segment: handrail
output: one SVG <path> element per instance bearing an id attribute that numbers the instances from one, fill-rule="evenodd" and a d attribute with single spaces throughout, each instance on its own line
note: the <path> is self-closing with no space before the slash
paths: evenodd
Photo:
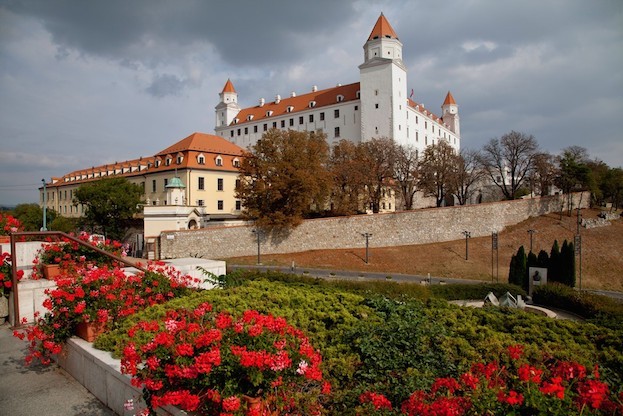
<path id="1" fill-rule="evenodd" d="M 53 236 L 62 237 L 95 251 L 96 252 L 128 266 L 136 268 L 144 272 L 148 272 L 148 270 L 139 265 L 117 256 L 75 237 L 60 231 L 39 231 L 29 232 L 24 231 L 20 232 L 14 232 L 9 234 L 11 247 L 12 271 L 12 288 L 13 292 L 14 320 L 14 327 L 20 327 L 19 304 L 17 268 L 16 237 L 25 236 Z"/>

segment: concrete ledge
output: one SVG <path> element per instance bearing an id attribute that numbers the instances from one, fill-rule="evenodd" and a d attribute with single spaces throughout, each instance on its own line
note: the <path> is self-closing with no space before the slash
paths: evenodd
<path id="1" fill-rule="evenodd" d="M 20 320 L 26 318 L 28 323 L 34 322 L 34 316 L 36 311 L 43 315 L 48 311 L 43 305 L 44 300 L 48 298 L 45 292 L 48 289 L 56 289 L 56 284 L 54 281 L 43 279 L 38 280 L 24 279 L 18 283 L 19 311 Z M 14 326 L 19 323 L 15 323 L 15 313 L 13 300 L 14 292 L 11 292 L 9 300 L 9 309 L 10 323 Z"/>
<path id="2" fill-rule="evenodd" d="M 92 344 L 76 337 L 67 340 L 65 348 L 62 354 L 56 357 L 57 363 L 105 405 L 119 415 L 126 416 L 134 416 L 147 406 L 142 397 L 142 390 L 131 385 L 130 377 L 120 373 L 121 364 L 120 360 L 113 358 L 109 352 L 104 351 L 93 348 Z M 158 410 L 158 414 L 164 416 L 180 416 L 188 414 L 174 407 L 168 407 Z M 131 400 L 133 405 L 127 408 L 126 404 Z"/>

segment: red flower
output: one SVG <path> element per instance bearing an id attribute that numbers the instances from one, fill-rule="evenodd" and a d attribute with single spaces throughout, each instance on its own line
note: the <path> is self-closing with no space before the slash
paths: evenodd
<path id="1" fill-rule="evenodd" d="M 386 409 L 392 410 L 392 405 L 390 401 L 382 394 L 371 392 L 366 392 L 361 394 L 359 398 L 360 403 L 365 404 L 369 403 L 373 405 L 376 410 Z"/>
<path id="2" fill-rule="evenodd" d="M 223 410 L 230 412 L 231 411 L 237 411 L 240 407 L 240 400 L 237 396 L 232 396 L 225 399 L 223 399 L 222 404 Z"/>
<path id="3" fill-rule="evenodd" d="M 541 378 L 543 371 L 534 367 L 533 367 L 528 364 L 523 364 L 518 370 L 518 374 L 520 381 L 527 382 L 533 382 L 538 384 L 541 382 Z"/>
<path id="4" fill-rule="evenodd" d="M 511 359 L 516 360 L 520 358 L 522 356 L 523 352 L 523 346 L 519 344 L 515 344 L 517 345 L 512 345 L 507 348 L 509 356 Z"/>
<path id="5" fill-rule="evenodd" d="M 544 382 L 540 389 L 539 389 L 542 393 L 558 397 L 560 399 L 564 399 L 565 388 L 562 385 L 562 377 L 553 377 L 550 382 Z"/>
<path id="6" fill-rule="evenodd" d="M 578 401 L 580 405 L 588 405 L 594 409 L 599 409 L 602 403 L 607 399 L 609 392 L 608 386 L 604 383 L 598 380 L 588 380 L 578 385 L 578 392 L 579 394 Z"/>
<path id="7" fill-rule="evenodd" d="M 498 392 L 497 399 L 502 403 L 507 403 L 510 405 L 520 405 L 523 403 L 524 399 L 523 395 L 512 390 L 510 390 L 507 396 L 502 389 Z"/>

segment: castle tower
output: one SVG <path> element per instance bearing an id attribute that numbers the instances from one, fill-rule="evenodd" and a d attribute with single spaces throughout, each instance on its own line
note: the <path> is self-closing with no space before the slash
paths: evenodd
<path id="1" fill-rule="evenodd" d="M 444 101 L 441 107 L 442 109 L 442 118 L 444 123 L 448 124 L 450 130 L 456 134 L 456 136 L 460 137 L 460 127 L 458 110 L 458 106 L 454 98 L 450 92 L 448 92 Z"/>
<path id="2" fill-rule="evenodd" d="M 215 127 L 227 126 L 233 121 L 235 117 L 240 111 L 237 99 L 237 93 L 234 88 L 233 84 L 230 79 L 228 79 L 221 93 L 219 94 L 220 100 L 219 104 L 215 107 L 216 113 Z"/>
<path id="3" fill-rule="evenodd" d="M 364 63 L 359 66 L 360 72 L 361 125 L 362 142 L 377 137 L 391 137 L 398 143 L 406 143 L 407 70 L 402 60 L 402 45 L 396 33 L 383 14 L 381 14 L 364 46 Z"/>

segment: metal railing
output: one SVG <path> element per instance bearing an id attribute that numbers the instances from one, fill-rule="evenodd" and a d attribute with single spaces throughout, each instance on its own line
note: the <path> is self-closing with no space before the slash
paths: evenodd
<path id="1" fill-rule="evenodd" d="M 140 270 L 147 273 L 147 270 L 138 264 L 135 264 L 121 257 L 115 255 L 80 239 L 60 231 L 38 231 L 36 232 L 18 232 L 10 233 L 11 256 L 12 262 L 12 286 L 13 296 L 14 318 L 14 327 L 19 327 L 21 324 L 19 310 L 19 299 L 18 280 L 17 276 L 18 266 L 16 247 L 17 237 L 58 237 L 66 239 L 88 248 L 117 262 Z"/>

